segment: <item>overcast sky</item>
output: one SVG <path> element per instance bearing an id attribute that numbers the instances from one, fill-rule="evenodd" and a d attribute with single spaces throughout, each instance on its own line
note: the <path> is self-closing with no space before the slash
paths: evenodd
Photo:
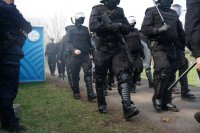
<path id="1" fill-rule="evenodd" d="M 100 3 L 98 2 L 101 0 L 15 0 L 15 5 L 16 3 L 17 7 L 21 12 L 24 16 L 26 18 L 31 19 L 29 18 L 45 19 L 49 19 L 54 16 L 58 14 L 59 15 L 60 14 L 66 17 L 67 21 L 67 25 L 71 24 L 70 19 L 71 16 L 74 16 L 75 13 L 80 11 L 84 12 L 86 16 L 86 20 L 84 24 L 86 25 L 88 24 L 88 20 L 92 7 L 93 6 Z M 137 22 L 137 26 L 139 29 L 142 22 L 146 8 L 153 6 L 153 4 L 152 0 L 121 0 L 121 2 L 119 6 L 123 8 L 126 16 L 128 17 L 128 16 L 132 15 L 136 16 Z M 185 0 L 174 0 L 174 4 L 179 4 L 183 6 L 183 9 L 185 9 Z M 184 17 L 184 13 L 181 17 L 182 21 Z"/>

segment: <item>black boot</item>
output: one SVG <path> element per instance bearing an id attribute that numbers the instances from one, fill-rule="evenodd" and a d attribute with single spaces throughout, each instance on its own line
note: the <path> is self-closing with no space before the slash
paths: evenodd
<path id="1" fill-rule="evenodd" d="M 175 112 L 179 112 L 179 109 L 175 106 L 177 105 L 172 104 L 172 90 L 168 90 L 166 87 L 164 93 L 165 94 L 163 100 L 163 105 L 162 109 L 168 111 Z"/>
<path id="2" fill-rule="evenodd" d="M 194 116 L 194 117 L 196 120 L 197 121 L 200 123 L 200 112 L 196 112 Z"/>
<path id="3" fill-rule="evenodd" d="M 166 103 L 168 104 L 163 104 L 163 105 L 162 109 L 168 111 L 175 112 L 179 112 L 179 109 L 176 107 L 177 106 L 171 103 Z"/>
<path id="4" fill-rule="evenodd" d="M 0 109 L 1 119 L 1 130 L 2 130 L 10 132 L 18 133 L 22 131 L 25 131 L 25 128 L 23 126 L 19 125 L 19 118 L 16 117 L 13 107 L 13 99 L 0 99 L 0 103 L 1 107 Z"/>
<path id="5" fill-rule="evenodd" d="M 73 97 L 76 99 L 80 99 L 80 95 L 79 82 L 79 78 L 77 78 L 73 77 L 72 83 Z"/>
<path id="6" fill-rule="evenodd" d="M 122 89 L 118 91 L 121 91 L 120 95 L 121 93 L 123 107 L 124 119 L 128 120 L 139 113 L 139 111 L 135 106 L 133 102 L 131 101 L 130 92 L 130 88 L 128 83 L 121 83 L 123 84 L 119 84 L 119 89 Z"/>
<path id="7" fill-rule="evenodd" d="M 193 100 L 197 98 L 194 96 L 195 95 L 189 92 L 181 92 L 181 98 L 184 100 Z"/>
<path id="8" fill-rule="evenodd" d="M 162 85 L 162 82 L 158 75 L 154 75 L 154 94 L 152 99 L 153 105 L 153 106 L 156 110 L 157 111 L 159 112 L 162 111 L 163 99 L 162 100 L 163 93 L 163 89 L 161 85 Z"/>
<path id="9" fill-rule="evenodd" d="M 85 80 L 86 85 L 87 89 L 88 102 L 89 101 L 90 101 L 96 98 L 96 95 L 93 90 L 93 87 L 92 83 L 93 85 L 92 81 L 92 77 L 86 77 Z"/>
<path id="10" fill-rule="evenodd" d="M 98 108 L 100 113 L 105 113 L 103 114 L 107 113 L 107 107 L 106 109 L 107 105 L 105 101 L 104 89 L 102 88 L 96 88 L 97 94 Z"/>
<path id="11" fill-rule="evenodd" d="M 80 94 L 78 93 L 74 93 L 73 95 L 74 99 L 78 100 L 79 98 L 80 100 Z"/>
<path id="12" fill-rule="evenodd" d="M 88 95 L 88 101 L 90 101 L 94 99 L 96 99 L 97 96 L 96 95 L 93 91 L 93 89 L 88 89 L 88 91 L 89 91 L 87 95 Z"/>
<path id="13" fill-rule="evenodd" d="M 151 69 L 149 68 L 146 69 L 146 74 L 149 84 L 149 88 L 152 88 L 153 86 L 153 81 L 151 71 Z"/>
<path id="14" fill-rule="evenodd" d="M 181 98 L 184 100 L 193 100 L 197 98 L 193 95 L 195 94 L 190 93 L 190 89 L 188 87 L 188 79 L 186 74 L 185 76 L 184 76 L 180 79 L 181 89 Z M 181 74 L 184 72 L 180 71 L 180 75 Z"/>
<path id="15" fill-rule="evenodd" d="M 157 112 L 161 112 L 162 110 L 163 102 L 162 104 L 162 99 L 154 98 L 157 96 L 154 95 L 152 99 L 153 105 L 154 109 L 155 108 Z"/>
<path id="16" fill-rule="evenodd" d="M 122 101 L 123 107 L 124 119 L 128 120 L 139 113 L 139 110 L 137 109 L 132 101 Z"/>
<path id="17" fill-rule="evenodd" d="M 97 99 L 99 112 L 104 114 L 107 113 L 107 107 L 106 109 L 107 105 L 105 101 L 104 89 L 103 84 L 104 86 L 104 82 L 103 78 L 98 78 L 98 75 L 96 78 L 96 87 Z"/>
<path id="18" fill-rule="evenodd" d="M 9 132 L 17 133 L 26 132 L 27 130 L 23 125 L 15 124 L 11 124 L 6 126 L 4 125 L 2 125 L 1 130 L 3 130 Z"/>

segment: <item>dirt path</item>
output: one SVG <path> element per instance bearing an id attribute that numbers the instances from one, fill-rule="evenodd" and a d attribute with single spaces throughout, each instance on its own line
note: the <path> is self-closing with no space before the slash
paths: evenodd
<path id="1" fill-rule="evenodd" d="M 194 102 L 184 101 L 180 98 L 180 94 L 176 95 L 173 95 L 173 103 L 177 105 L 181 111 L 177 113 L 173 112 L 167 112 L 159 113 L 155 112 L 154 108 L 153 108 L 151 99 L 153 93 L 153 89 L 148 88 L 146 79 L 142 81 L 142 86 L 137 87 L 137 93 L 133 94 L 131 94 L 134 102 L 139 109 L 140 111 L 139 115 L 138 115 L 131 120 L 130 123 L 134 124 L 136 122 L 149 124 L 149 125 L 163 130 L 163 132 L 170 133 L 200 133 L 200 123 L 197 123 L 193 116 L 195 112 L 200 111 L 200 92 L 199 88 L 191 87 L 191 92 L 193 92 L 197 97 L 197 98 Z M 116 88 L 112 89 L 114 90 L 108 92 L 110 93 L 108 95 L 106 98 L 108 110 L 108 115 L 115 113 L 120 115 L 116 117 L 118 117 L 122 119 L 122 110 L 121 99 L 118 93 Z M 56 83 L 57 85 L 68 86 L 68 84 L 66 78 L 64 80 L 57 78 L 58 74 L 54 77 L 50 76 L 47 72 L 47 80 L 50 80 Z M 80 86 L 82 99 L 86 100 L 86 91 L 85 84 L 83 80 L 83 74 L 81 74 Z M 145 133 L 149 131 L 146 131 L 145 129 L 141 131 Z M 93 103 L 96 107 L 96 103 Z"/>

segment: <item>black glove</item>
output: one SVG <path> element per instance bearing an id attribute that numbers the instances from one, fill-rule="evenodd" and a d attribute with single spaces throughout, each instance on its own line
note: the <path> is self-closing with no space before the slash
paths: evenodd
<path id="1" fill-rule="evenodd" d="M 115 31 L 119 31 L 121 29 L 122 25 L 122 23 L 112 23 L 112 30 Z"/>
<path id="2" fill-rule="evenodd" d="M 167 31 L 171 28 L 170 25 L 165 24 L 163 25 L 157 29 L 158 34 L 159 33 L 162 33 Z"/>
<path id="3" fill-rule="evenodd" d="M 120 23 L 114 23 L 110 24 L 107 24 L 106 27 L 110 30 L 115 31 L 113 32 L 119 31 L 122 26 L 122 24 Z"/>

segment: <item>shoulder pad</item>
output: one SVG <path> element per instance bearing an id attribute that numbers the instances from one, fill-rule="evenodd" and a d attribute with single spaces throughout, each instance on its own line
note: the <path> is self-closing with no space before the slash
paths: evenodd
<path id="1" fill-rule="evenodd" d="M 67 31 L 75 28 L 75 25 L 70 25 L 65 27 L 65 31 L 67 32 Z"/>
<path id="2" fill-rule="evenodd" d="M 145 10 L 147 11 L 152 11 L 157 10 L 155 6 L 151 7 L 150 7 Z"/>
<path id="3" fill-rule="evenodd" d="M 84 29 L 88 29 L 88 27 L 83 25 L 82 25 Z"/>
<path id="4" fill-rule="evenodd" d="M 115 8 L 119 11 L 122 11 L 123 13 L 123 8 L 119 7 L 117 7 Z"/>
<path id="5" fill-rule="evenodd" d="M 103 4 L 99 4 L 92 7 L 93 8 L 98 8 L 104 6 Z"/>
<path id="6" fill-rule="evenodd" d="M 65 27 L 65 31 L 72 29 L 74 26 L 75 25 L 69 25 Z"/>
<path id="7" fill-rule="evenodd" d="M 175 10 L 171 9 L 170 8 L 170 12 L 172 12 L 172 13 L 177 15 L 178 16 L 177 12 Z"/>

